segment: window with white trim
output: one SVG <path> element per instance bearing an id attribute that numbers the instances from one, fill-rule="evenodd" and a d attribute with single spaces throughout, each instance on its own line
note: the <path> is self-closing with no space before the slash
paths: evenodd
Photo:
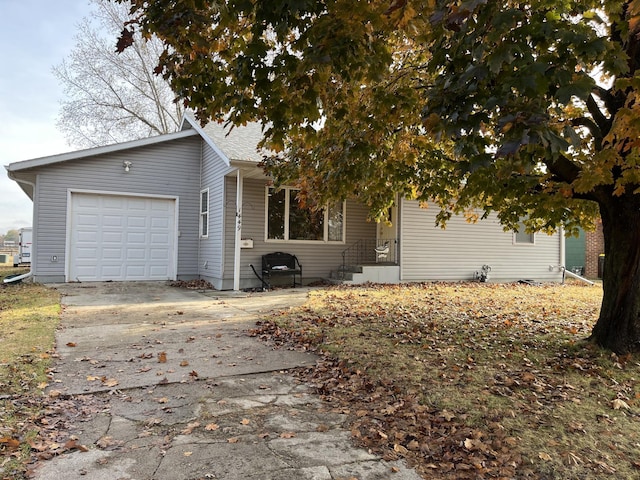
<path id="1" fill-rule="evenodd" d="M 209 222 L 209 189 L 205 189 L 200 192 L 200 238 L 208 238 Z"/>
<path id="2" fill-rule="evenodd" d="M 266 240 L 301 241 L 344 242 L 345 212 L 345 203 L 341 202 L 327 207 L 315 212 L 300 205 L 297 196 L 298 189 L 290 187 L 283 187 L 279 189 L 272 187 L 266 187 Z"/>
<path id="3" fill-rule="evenodd" d="M 519 222 L 519 228 L 517 232 L 514 232 L 513 241 L 514 244 L 531 245 L 535 244 L 535 233 L 526 233 L 526 228 L 523 222 Z"/>

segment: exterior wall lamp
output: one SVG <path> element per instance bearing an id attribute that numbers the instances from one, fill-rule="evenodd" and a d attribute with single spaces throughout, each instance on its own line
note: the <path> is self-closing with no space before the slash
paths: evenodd
<path id="1" fill-rule="evenodd" d="M 125 161 L 124 160 L 123 165 L 125 172 L 129 172 L 132 165 L 132 162 L 130 161 Z"/>

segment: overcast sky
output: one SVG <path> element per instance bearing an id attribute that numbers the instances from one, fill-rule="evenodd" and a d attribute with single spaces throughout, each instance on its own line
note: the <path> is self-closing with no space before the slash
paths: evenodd
<path id="1" fill-rule="evenodd" d="M 87 0 L 0 0 L 0 56 L 2 63 L 0 70 L 0 235 L 10 229 L 32 226 L 32 202 L 13 180 L 8 179 L 5 165 L 17 161 L 57 154 L 73 150 L 55 126 L 63 91 L 52 71 L 52 67 L 58 64 L 69 54 L 75 43 L 76 27 L 82 18 L 90 15 L 92 9 Z"/>

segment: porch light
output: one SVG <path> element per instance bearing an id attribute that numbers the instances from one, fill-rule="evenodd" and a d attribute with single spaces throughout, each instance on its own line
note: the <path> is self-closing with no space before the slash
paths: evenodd
<path id="1" fill-rule="evenodd" d="M 129 172 L 132 165 L 132 162 L 130 161 L 125 161 L 124 160 L 123 165 L 125 172 Z"/>

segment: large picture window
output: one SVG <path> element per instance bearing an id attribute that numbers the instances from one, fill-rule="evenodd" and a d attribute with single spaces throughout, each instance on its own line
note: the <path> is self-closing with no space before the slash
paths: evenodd
<path id="1" fill-rule="evenodd" d="M 277 190 L 272 187 L 267 187 L 266 199 L 267 235 L 267 240 L 306 241 L 344 242 L 344 201 L 315 212 L 301 206 L 296 197 L 298 190 L 290 187 L 284 187 Z"/>

